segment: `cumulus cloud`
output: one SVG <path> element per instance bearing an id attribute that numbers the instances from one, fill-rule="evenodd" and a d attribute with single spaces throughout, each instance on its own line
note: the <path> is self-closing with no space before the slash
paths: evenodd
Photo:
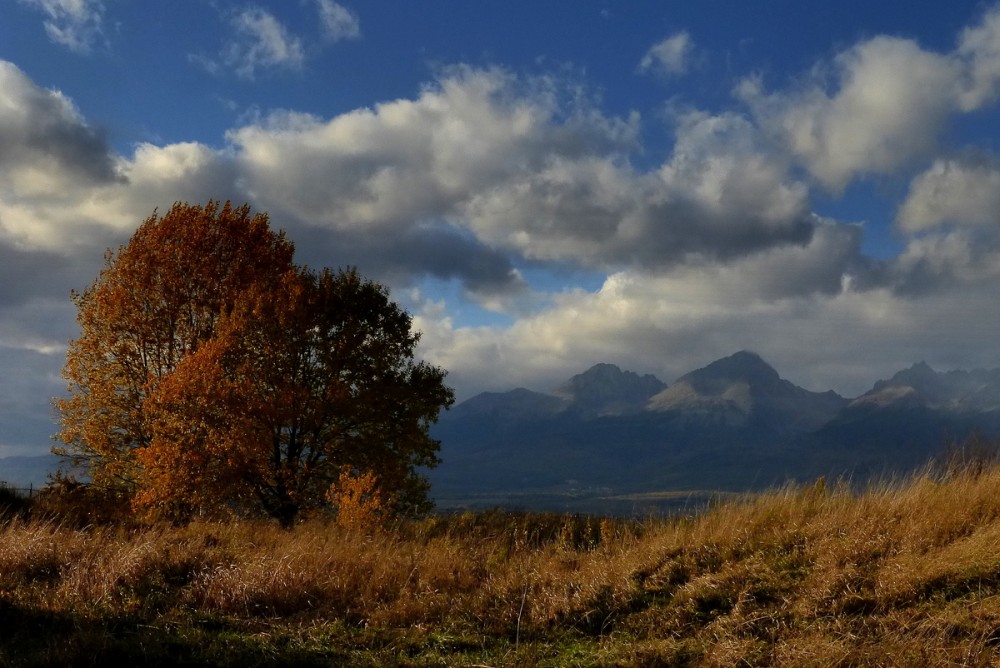
<path id="1" fill-rule="evenodd" d="M 735 113 L 711 114 L 692 112 L 679 118 L 673 155 L 658 171 L 666 190 L 665 206 L 675 203 L 685 215 L 675 217 L 674 227 L 683 229 L 682 235 L 704 236 L 691 242 L 697 250 L 711 254 L 708 248 L 717 247 L 723 256 L 781 243 L 806 240 L 813 225 L 809 219 L 808 188 L 790 176 L 788 159 L 772 150 L 756 127 L 745 118 Z"/>
<path id="2" fill-rule="evenodd" d="M 789 149 L 825 187 L 840 192 L 858 174 L 891 172 L 933 149 L 944 122 L 955 106 L 957 73 L 953 62 L 947 58 L 924 50 L 911 40 L 878 36 L 837 55 L 834 66 L 835 87 L 829 91 L 817 74 L 813 82 L 797 90 L 767 94 L 758 80 L 744 80 L 737 92 L 750 107 L 757 122 Z"/>
<path id="3" fill-rule="evenodd" d="M 941 54 L 923 48 L 913 40 L 878 35 L 838 53 L 831 66 L 820 63 L 803 83 L 787 91 L 767 92 L 759 78 L 752 77 L 742 81 L 735 92 L 752 110 L 755 121 L 802 163 L 819 182 L 832 192 L 842 191 L 852 179 L 863 175 L 893 173 L 932 153 L 947 122 L 956 113 L 974 111 L 994 100 L 1000 76 L 1000 6 L 987 12 L 978 23 L 962 32 L 956 50 Z"/>
<path id="4" fill-rule="evenodd" d="M 451 370 L 449 377 L 463 399 L 483 389 L 504 390 L 519 386 L 546 391 L 596 362 L 611 362 L 635 371 L 655 373 L 669 383 L 686 372 L 740 349 L 754 349 L 793 382 L 817 391 L 833 389 L 847 396 L 858 396 L 874 383 L 923 358 L 937 368 L 995 368 L 996 272 L 990 280 L 984 270 L 971 282 L 937 283 L 935 291 L 916 294 L 890 285 L 855 288 L 855 282 L 864 283 L 869 261 L 859 254 L 860 229 L 838 225 L 821 225 L 808 245 L 780 247 L 725 263 L 690 263 L 661 273 L 627 270 L 610 275 L 598 291 L 573 290 L 552 296 L 551 307 L 506 327 L 457 327 L 444 308 L 431 302 L 415 321 L 425 334 L 420 353 Z"/>
<path id="5" fill-rule="evenodd" d="M 3 69 L 10 101 L 0 126 L 9 135 L 10 185 L 0 198 L 0 222 L 12 243 L 41 252 L 67 253 L 76 237 L 100 246 L 124 235 L 155 207 L 166 209 L 174 200 L 203 201 L 212 198 L 248 200 L 307 238 L 316 255 L 369 268 L 377 276 L 403 286 L 422 276 L 461 281 L 468 297 L 493 308 L 505 308 L 529 291 L 516 263 L 529 261 L 612 271 L 671 271 L 671 267 L 780 256 L 787 263 L 800 251 L 824 244 L 831 258 L 851 257 L 854 285 L 916 285 L 926 263 L 911 259 L 888 270 L 860 272 L 859 228 L 831 225 L 810 213 L 808 185 L 791 176 L 791 162 L 750 119 L 735 113 L 688 112 L 677 117 L 674 150 L 657 169 L 641 172 L 627 158 L 638 142 L 638 119 L 604 117 L 590 101 L 568 93 L 551 79 L 525 81 L 500 70 L 456 68 L 411 100 L 398 100 L 328 119 L 291 112 L 275 113 L 231 132 L 223 151 L 195 143 L 137 146 L 131 156 L 113 156 L 62 96 L 38 88 L 8 63 Z M 838 290 L 843 274 L 823 262 L 786 284 L 805 292 Z M 68 171 L 62 183 L 27 186 L 17 172 L 55 174 L 49 160 Z M 753 282 L 764 295 L 777 294 L 784 278 L 768 283 L 762 278 Z M 945 251 L 913 250 L 913 259 Z M 915 186 L 913 202 L 925 188 Z"/>
<path id="6" fill-rule="evenodd" d="M 964 69 L 963 89 L 960 98 L 960 107 L 966 111 L 975 110 L 996 99 L 997 86 L 1000 81 L 1000 5 L 988 11 L 978 25 L 970 27 L 963 31 L 956 54 Z"/>
<path id="7" fill-rule="evenodd" d="M 356 14 L 333 0 L 315 0 L 325 38 L 331 42 L 335 42 L 348 39 L 355 39 L 360 37 L 360 21 Z"/>
<path id="8" fill-rule="evenodd" d="M 749 256 L 725 263 L 690 263 L 659 273 L 627 269 L 610 275 L 596 292 L 576 290 L 551 295 L 551 307 L 506 327 L 458 327 L 433 303 L 415 319 L 424 334 L 421 353 L 452 371 L 449 377 L 461 394 L 482 390 L 484 377 L 491 379 L 487 389 L 505 389 L 518 385 L 547 390 L 595 362 L 612 362 L 636 371 L 653 372 L 670 382 L 683 373 L 743 347 L 757 350 L 789 377 L 809 387 L 861 393 L 877 371 L 894 372 L 903 354 L 886 355 L 886 334 L 916 323 L 917 308 L 909 308 L 905 299 L 883 289 L 860 292 L 851 288 L 851 276 L 859 262 L 859 229 L 823 223 L 808 245 L 776 247 L 760 255 Z M 838 368 L 811 375 L 818 360 L 838 359 Z M 878 347 L 878 353 L 858 360 L 861 351 Z"/>
<path id="9" fill-rule="evenodd" d="M 770 149 L 749 120 L 734 114 L 712 115 L 691 113 L 679 121 L 676 149 L 659 171 L 638 172 L 627 159 L 638 141 L 638 118 L 608 118 L 587 101 L 566 94 L 552 80 L 523 81 L 501 70 L 458 69 L 451 71 L 413 100 L 397 100 L 329 119 L 286 112 L 230 132 L 242 183 L 253 199 L 273 211 L 342 232 L 387 233 L 442 220 L 473 235 L 479 243 L 531 260 L 560 262 L 607 269 L 634 264 L 653 265 L 674 262 L 691 254 L 725 258 L 779 244 L 808 242 L 814 225 L 808 214 L 808 189 L 788 175 L 788 161 Z"/>
<path id="10" fill-rule="evenodd" d="M 1000 245 L 987 210 L 996 210 L 997 172 L 992 160 L 940 159 L 914 180 L 897 222 L 907 248 L 899 257 L 877 262 L 862 253 L 863 227 L 824 219 L 814 214 L 809 191 L 818 183 L 834 191 L 860 175 L 897 171 L 930 154 L 950 115 L 987 104 L 994 92 L 991 13 L 961 36 L 954 53 L 935 54 L 908 40 L 884 37 L 863 41 L 789 90 L 767 91 L 758 79 L 740 86 L 747 113 L 689 111 L 673 116 L 674 144 L 664 155 L 634 163 L 643 141 L 639 115 L 612 116 L 577 83 L 550 77 L 519 77 L 501 69 L 451 68 L 409 98 L 393 100 L 327 118 L 291 110 L 270 112 L 229 131 L 221 148 L 194 142 L 137 145 L 126 155 L 114 155 L 63 95 L 37 87 L 9 63 L 0 65 L 0 140 L 6 148 L 0 159 L 0 306 L 27 318 L 30 308 L 93 280 L 103 248 L 124 241 L 141 219 L 179 199 L 233 198 L 265 211 L 298 242 L 302 259 L 314 265 L 352 265 L 399 290 L 427 280 L 458 284 L 467 300 L 518 316 L 510 326 L 459 327 L 446 304 L 428 302 L 417 314 L 424 355 L 452 371 L 450 378 L 463 391 L 524 385 L 546 389 L 593 363 L 606 360 L 668 379 L 742 347 L 756 349 L 796 383 L 850 393 L 921 358 L 943 366 L 988 366 L 985 317 L 1000 277 Z M 273 67 L 302 67 L 306 47 L 262 10 L 248 10 L 233 22 L 244 39 L 260 40 L 258 52 L 241 42 L 221 64 L 250 78 Z M 568 267 L 607 277 L 600 289 L 551 292 L 524 276 Z M 31 331 L 54 331 L 40 320 L 20 330 L 0 331 L 0 346 L 49 355 L 52 341 Z M 940 353 L 946 321 L 975 321 L 949 340 L 964 348 L 947 360 Z M 2 289 L 16 274 L 33 282 L 25 290 Z M 308 10 L 334 6 L 317 0 Z"/>
<path id="11" fill-rule="evenodd" d="M 3 147 L 0 157 L 0 186 L 14 187 L 23 192 L 46 190 L 50 181 L 78 178 L 90 184 L 115 180 L 115 172 L 113 158 L 102 134 L 85 123 L 70 100 L 59 92 L 38 87 L 13 63 L 0 61 L 0 143 Z"/>
<path id="12" fill-rule="evenodd" d="M 906 232 L 914 233 L 929 230 L 946 224 L 1000 227 L 1000 165 L 992 161 L 980 161 L 948 159 L 939 159 L 928 169 L 913 180 L 908 194 L 900 209 L 897 219 L 899 226 Z"/>
<path id="13" fill-rule="evenodd" d="M 155 207 L 166 208 L 175 200 L 244 199 L 319 240 L 309 246 L 351 250 L 343 262 L 359 264 L 400 283 L 421 276 L 460 280 L 468 297 L 496 309 L 519 301 L 527 289 L 515 263 L 533 261 L 614 271 L 629 267 L 661 268 L 697 257 L 716 260 L 761 252 L 773 247 L 808 244 L 819 224 L 809 211 L 807 187 L 789 176 L 789 161 L 773 150 L 749 120 L 737 114 L 688 113 L 678 118 L 674 151 L 657 170 L 641 172 L 627 159 L 638 143 L 638 117 L 610 118 L 572 87 L 550 78 L 525 80 L 498 69 L 455 68 L 412 99 L 396 100 L 327 119 L 291 112 L 277 112 L 228 133 L 229 146 L 220 151 L 197 143 L 137 146 L 131 156 L 112 156 L 61 98 L 22 81 L 21 106 L 38 97 L 63 112 L 66 136 L 82 136 L 104 165 L 87 188 L 51 186 L 32 193 L 21 185 L 0 201 L 0 223 L 23 242 L 42 249 L 67 249 L 66 230 L 73 227 L 92 243 L 103 243 L 133 226 Z M 31 137 L 43 115 L 34 113 L 31 128 L 13 127 L 17 137 Z M 82 170 L 102 164 L 83 152 L 78 161 Z"/>
<path id="14" fill-rule="evenodd" d="M 901 295 L 914 298 L 922 298 L 927 295 L 952 293 L 963 288 L 972 289 L 988 285 L 995 287 L 1000 277 L 1000 243 L 995 235 L 982 234 L 980 230 L 959 229 L 942 234 L 936 234 L 911 239 L 903 253 L 885 265 L 883 283 L 892 287 L 895 292 Z"/>
<path id="15" fill-rule="evenodd" d="M 808 214 L 806 189 L 788 177 L 783 161 L 756 144 L 754 127 L 738 116 L 693 114 L 680 121 L 675 149 L 669 160 L 653 173 L 638 173 L 625 162 L 602 157 L 551 161 L 538 171 L 522 174 L 471 199 L 463 212 L 474 232 L 494 245 L 511 248 L 526 257 L 540 260 L 571 261 L 602 269 L 636 265 L 654 267 L 677 262 L 695 254 L 713 259 L 735 256 L 776 245 L 806 243 L 814 226 Z"/>
<path id="16" fill-rule="evenodd" d="M 83 173 L 27 189 L 25 176 L 0 199 L 0 223 L 12 238 L 37 249 L 65 252 L 77 237 L 89 245 L 107 243 L 136 225 L 155 207 L 165 209 L 175 200 L 202 201 L 212 198 L 247 200 L 317 241 L 308 245 L 404 285 L 423 276 L 460 281 L 468 297 L 492 308 L 513 308 L 528 290 L 516 264 L 530 261 L 614 271 L 629 267 L 662 268 L 698 257 L 715 260 L 762 252 L 771 247 L 808 245 L 819 223 L 809 212 L 808 189 L 789 175 L 789 161 L 771 148 L 749 119 L 733 113 L 715 115 L 693 112 L 678 117 L 674 150 L 657 170 L 637 171 L 628 159 L 638 143 L 639 117 L 609 118 L 573 86 L 551 78 L 521 79 L 500 69 L 453 68 L 414 98 L 397 100 L 327 119 L 293 112 L 276 112 L 228 133 L 228 146 L 221 150 L 194 143 L 136 146 L 131 156 L 114 156 L 60 95 L 39 89 L 9 65 L 16 122 L 9 122 L 11 143 L 40 165 L 29 174 L 55 175 L 45 162 L 53 151 L 62 169 L 76 165 Z M 33 161 L 21 156 L 16 168 L 26 170 Z"/>
<path id="17" fill-rule="evenodd" d="M 443 221 L 471 231 L 481 240 L 492 245 L 498 235 L 471 220 L 479 197 L 567 165 L 574 172 L 587 171 L 581 166 L 596 159 L 612 161 L 635 144 L 635 120 L 609 118 L 565 99 L 553 80 L 522 81 L 500 70 L 456 69 L 422 91 L 415 100 L 396 100 L 326 120 L 300 114 L 273 114 L 263 122 L 231 131 L 229 138 L 236 153 L 242 181 L 253 198 L 275 211 L 331 229 L 384 233 Z M 590 187 L 582 176 L 577 188 Z"/>
<path id="18" fill-rule="evenodd" d="M 896 222 L 899 230 L 910 236 L 905 250 L 886 265 L 885 281 L 901 294 L 917 296 L 947 292 L 961 286 L 972 290 L 978 286 L 995 284 L 1000 278 L 1000 165 L 997 158 L 980 154 L 935 160 L 931 166 L 912 180 L 908 193 L 898 212 Z"/>
<path id="19" fill-rule="evenodd" d="M 0 143 L 3 147 L 0 157 L 0 244 L 53 248 L 66 245 L 69 228 L 52 225 L 53 212 L 63 208 L 70 221 L 80 221 L 79 206 L 96 189 L 123 185 L 124 177 L 119 170 L 117 159 L 100 133 L 85 122 L 70 101 L 60 93 L 37 86 L 11 63 L 0 61 Z"/>
<path id="20" fill-rule="evenodd" d="M 104 39 L 102 25 L 103 21 L 104 7 L 102 0 L 20 0 L 24 4 L 36 8 L 45 14 L 47 18 L 44 22 L 46 32 L 51 40 L 75 52 L 83 54 L 89 53 L 96 44 Z"/>
<path id="21" fill-rule="evenodd" d="M 562 113 L 547 82 L 539 81 L 520 90 L 517 79 L 499 70 L 457 69 L 424 90 L 415 100 L 398 100 L 347 113 L 328 120 L 296 113 L 273 114 L 263 122 L 230 132 L 250 192 L 300 217 L 338 228 L 399 225 L 407 221 L 447 215 L 472 192 L 488 188 L 515 174 L 533 171 L 554 157 L 606 153 L 632 144 L 635 128 L 627 122 L 569 112 L 567 119 L 556 119 Z"/>
<path id="22" fill-rule="evenodd" d="M 690 65 L 693 49 L 693 41 L 687 31 L 681 31 L 653 45 L 644 55 L 639 64 L 639 70 L 643 72 L 655 72 L 670 76 L 684 74 Z"/>

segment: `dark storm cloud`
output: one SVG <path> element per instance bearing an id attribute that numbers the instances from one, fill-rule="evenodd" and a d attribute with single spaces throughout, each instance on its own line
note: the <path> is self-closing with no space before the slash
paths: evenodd
<path id="1" fill-rule="evenodd" d="M 291 234 L 296 243 L 296 255 L 300 261 L 316 266 L 356 266 L 365 274 L 382 281 L 397 285 L 403 285 L 427 277 L 460 281 L 468 292 L 482 297 L 513 296 L 523 291 L 526 287 L 506 255 L 482 244 L 465 231 L 440 222 L 435 225 L 427 224 L 403 230 L 398 234 L 368 235 L 350 231 L 333 232 L 323 229 L 297 227 Z"/>
<path id="2" fill-rule="evenodd" d="M 86 125 L 79 116 L 68 99 L 59 93 L 38 87 L 12 63 L 0 61 L 0 138 L 0 165 L 9 177 L 30 169 L 53 171 L 92 183 L 104 183 L 118 180 L 113 156 L 102 133 Z"/>

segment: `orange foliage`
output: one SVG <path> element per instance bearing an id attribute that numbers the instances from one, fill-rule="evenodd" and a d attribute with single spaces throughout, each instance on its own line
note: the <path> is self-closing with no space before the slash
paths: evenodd
<path id="1" fill-rule="evenodd" d="M 59 435 L 65 446 L 56 450 L 86 468 L 95 485 L 134 493 L 137 482 L 135 451 L 149 444 L 151 436 L 143 405 L 147 394 L 186 357 L 214 335 L 217 321 L 247 286 L 266 282 L 292 268 L 293 245 L 282 234 L 270 231 L 266 214 L 251 215 L 249 208 L 209 202 L 205 207 L 177 203 L 161 218 L 155 213 L 144 222 L 126 245 L 106 254 L 104 268 L 91 287 L 74 296 L 81 333 L 70 345 L 63 373 L 69 382 L 70 398 L 56 402 L 63 426 Z"/>
<path id="2" fill-rule="evenodd" d="M 382 522 L 389 505 L 382 490 L 378 486 L 378 478 L 370 471 L 361 473 L 356 471 L 349 465 L 343 465 L 337 482 L 330 486 L 325 498 L 337 509 L 336 521 L 339 526 L 353 530 L 359 530 L 377 526 Z"/>
<path id="3" fill-rule="evenodd" d="M 197 509 L 216 508 L 271 515 L 287 526 L 301 510 L 327 504 L 326 491 L 341 480 L 343 467 L 377 473 L 380 489 L 392 493 L 394 511 L 411 512 L 426 507 L 426 481 L 415 472 L 418 467 L 435 465 L 438 443 L 428 436 L 429 425 L 453 399 L 441 369 L 412 360 L 419 334 L 410 331 L 411 318 L 389 299 L 385 288 L 350 271 L 317 273 L 291 264 L 291 244 L 267 229 L 267 218 L 211 203 L 203 209 L 177 204 L 165 218 L 150 218 L 125 248 L 110 256 L 94 287 L 77 297 L 83 334 L 70 348 L 66 369 L 72 397 L 62 402 L 64 454 L 89 465 L 95 484 L 126 488 L 136 509 L 181 519 Z"/>

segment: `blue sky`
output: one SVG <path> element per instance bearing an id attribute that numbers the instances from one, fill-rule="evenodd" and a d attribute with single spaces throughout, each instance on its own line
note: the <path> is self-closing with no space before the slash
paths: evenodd
<path id="1" fill-rule="evenodd" d="M 985 2 L 622 1 L 478 2 L 447 0 L 420 2 L 301 0 L 250 3 L 222 0 L 0 0 L 0 455 L 45 452 L 54 426 L 49 400 L 64 389 L 59 370 L 75 327 L 68 291 L 88 286 L 99 270 L 104 249 L 124 242 L 146 216 L 179 200 L 234 199 L 264 211 L 297 242 L 299 260 L 314 266 L 353 266 L 389 286 L 423 333 L 421 356 L 448 369 L 459 396 L 523 386 L 544 390 L 600 361 L 667 380 L 742 348 L 757 351 L 794 383 L 855 397 L 879 379 L 922 359 L 939 369 L 1000 367 L 1000 4 Z"/>

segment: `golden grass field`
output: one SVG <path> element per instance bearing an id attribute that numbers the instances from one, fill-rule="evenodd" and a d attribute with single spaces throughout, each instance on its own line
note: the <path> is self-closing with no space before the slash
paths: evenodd
<path id="1" fill-rule="evenodd" d="M 1000 467 L 920 475 L 899 484 L 883 484 L 859 493 L 835 484 L 788 488 L 717 505 L 696 516 L 638 522 L 498 512 L 436 517 L 365 532 L 349 531 L 317 518 L 286 531 L 264 521 L 198 522 L 185 526 L 125 523 L 81 527 L 57 518 L 8 516 L 0 531 L 0 665 L 122 665 L 595 666 L 983 666 L 1000 664 Z"/>

